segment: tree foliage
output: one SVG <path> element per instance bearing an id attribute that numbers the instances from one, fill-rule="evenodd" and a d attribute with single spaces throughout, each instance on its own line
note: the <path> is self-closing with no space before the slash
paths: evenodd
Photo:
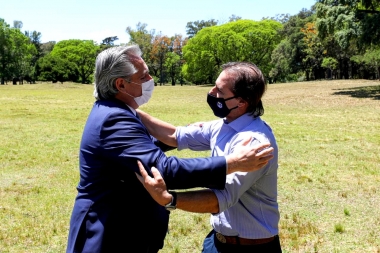
<path id="1" fill-rule="evenodd" d="M 42 52 L 42 56 L 44 56 L 50 53 L 53 49 L 56 43 L 55 41 L 48 41 L 50 42 L 42 43 L 41 46 Z"/>
<path id="2" fill-rule="evenodd" d="M 33 61 L 37 55 L 37 51 L 34 44 L 31 43 L 28 37 L 23 34 L 19 29 L 11 29 L 12 54 L 12 59 L 11 63 L 13 76 L 14 78 L 18 78 L 21 83 L 26 76 L 30 77 L 34 75 L 34 66 Z"/>
<path id="3" fill-rule="evenodd" d="M 35 45 L 28 39 L 30 38 L 26 36 L 19 30 L 22 26 L 22 21 L 14 21 L 15 28 L 11 28 L 3 19 L 0 19 L 0 74 L 1 84 L 4 84 L 6 80 L 12 80 L 15 85 L 18 80 L 22 85 L 24 77 L 29 77 L 33 75 L 34 70 L 34 66 L 32 61 L 36 55 L 37 51 Z"/>
<path id="4" fill-rule="evenodd" d="M 38 80 L 43 81 L 51 81 L 54 83 L 59 82 L 63 83 L 65 81 L 70 81 L 76 78 L 75 65 L 71 62 L 69 60 L 59 57 L 49 54 L 37 60 L 36 71 L 38 78 Z"/>
<path id="5" fill-rule="evenodd" d="M 380 80 L 380 47 L 372 47 L 374 48 L 367 49 L 367 50 L 364 55 L 356 55 L 351 58 L 354 61 L 360 64 L 364 64 L 375 70 L 376 74 L 376 78 Z"/>
<path id="6" fill-rule="evenodd" d="M 269 75 L 270 81 L 274 82 L 279 81 L 285 82 L 288 81 L 296 81 L 304 74 L 306 79 L 309 81 L 310 67 L 304 60 L 307 56 L 308 52 L 307 51 L 308 45 L 305 39 L 306 35 L 303 30 L 307 24 L 313 22 L 314 18 L 314 14 L 312 10 L 302 9 L 299 13 L 293 16 L 283 15 L 277 15 L 275 19 L 279 19 L 283 22 L 283 27 L 279 32 L 283 40 L 274 50 L 272 54 L 272 63 L 273 67 Z"/>
<path id="7" fill-rule="evenodd" d="M 110 36 L 112 37 L 107 37 L 104 39 L 103 39 L 101 44 L 100 45 L 101 51 L 105 50 L 106 49 L 114 46 L 115 41 L 119 40 L 120 39 L 116 36 Z"/>
<path id="8" fill-rule="evenodd" d="M 338 66 L 338 62 L 335 58 L 331 57 L 325 57 L 327 58 L 323 58 L 321 65 L 321 66 L 330 70 L 331 74 L 332 77 L 334 75 L 334 71 Z"/>
<path id="9" fill-rule="evenodd" d="M 152 48 L 152 44 L 155 34 L 155 30 L 153 29 L 149 31 L 147 29 L 147 24 L 145 23 L 138 22 L 136 26 L 136 29 L 132 29 L 129 25 L 126 29 L 126 33 L 127 32 L 130 38 L 129 44 L 135 44 L 139 45 L 140 49 L 141 49 L 143 54 L 142 57 L 145 59 L 149 59 L 149 54 L 150 56 Z"/>
<path id="10" fill-rule="evenodd" d="M 9 38 L 10 38 L 10 30 L 11 32 L 9 25 L 2 19 L 0 19 L 0 74 L 1 84 L 4 84 L 6 79 L 10 76 L 11 72 L 9 63 L 11 60 L 11 42 Z"/>
<path id="11" fill-rule="evenodd" d="M 173 38 L 146 28 L 147 24 L 139 22 L 135 28 L 127 27 L 126 31 L 130 38 L 128 44 L 139 44 L 145 60 L 156 83 L 163 84 L 170 81 L 172 85 L 189 81 L 197 84 L 214 82 L 221 69 L 221 65 L 230 61 L 249 61 L 259 66 L 269 82 L 282 82 L 318 79 L 332 76 L 338 78 L 379 78 L 378 58 L 380 42 L 380 0 L 319 0 L 310 10 L 302 9 L 297 15 L 279 14 L 271 18 L 265 18 L 261 21 L 245 20 L 238 16 L 232 14 L 225 25 L 214 19 L 188 22 L 186 26 L 188 37 L 176 34 Z M 41 43 L 41 33 L 33 31 L 20 32 L 24 24 L 20 21 L 13 21 L 13 28 L 0 18 L 0 79 L 2 84 L 10 80 L 14 82 L 31 79 L 58 81 L 91 82 L 96 55 L 102 50 L 115 46 L 116 36 L 105 38 L 99 46 L 92 41 L 70 40 L 65 41 Z"/>
<path id="12" fill-rule="evenodd" d="M 241 20 L 243 18 L 234 14 L 232 14 L 229 18 L 229 22 L 233 22 L 239 20 Z"/>
<path id="13" fill-rule="evenodd" d="M 180 56 L 174 52 L 172 51 L 173 52 L 168 52 L 167 55 L 164 65 L 166 68 L 171 81 L 172 86 L 174 86 L 176 83 L 176 77 L 179 77 L 181 69 L 179 68 L 181 67 L 180 62 Z"/>
<path id="14" fill-rule="evenodd" d="M 169 48 L 172 44 L 172 40 L 168 37 L 160 33 L 154 37 L 152 45 L 152 49 L 150 53 L 151 64 L 151 68 L 153 69 L 155 76 L 158 76 L 158 72 L 159 74 L 159 80 L 161 86 L 164 82 L 165 76 L 164 69 L 165 63 L 167 56 L 168 51 L 169 53 Z"/>
<path id="15" fill-rule="evenodd" d="M 95 59 L 98 53 L 100 48 L 94 41 L 90 40 L 80 40 L 75 39 L 71 40 L 66 40 L 58 42 L 54 47 L 51 53 L 52 56 L 71 62 L 74 65 L 77 76 L 76 80 L 71 81 L 79 81 L 84 84 L 92 82 L 91 77 L 94 71 L 95 63 Z"/>
<path id="16" fill-rule="evenodd" d="M 198 32 L 204 28 L 209 27 L 215 26 L 219 23 L 217 22 L 219 21 L 212 19 L 208 20 L 204 20 L 188 22 L 186 26 L 186 33 L 190 39 L 191 38 L 194 37 Z"/>
<path id="17" fill-rule="evenodd" d="M 380 0 L 319 0 L 316 4 L 317 21 L 316 24 L 319 32 L 322 39 L 329 35 L 333 35 L 335 39 L 343 49 L 348 48 L 349 44 L 355 42 L 361 47 L 373 44 L 379 44 L 380 38 Z"/>
<path id="18" fill-rule="evenodd" d="M 271 54 L 274 48 L 281 40 L 278 30 L 283 26 L 280 23 L 272 20 L 254 21 L 250 20 L 236 20 L 238 21 L 228 23 L 218 26 L 208 27 L 201 30 L 195 37 L 191 38 L 183 49 L 184 57 L 186 61 L 184 72 L 187 79 L 197 83 L 213 83 L 220 71 L 221 65 L 230 61 L 247 61 L 252 62 L 259 66 L 264 74 L 268 74 L 271 68 L 270 59 Z"/>

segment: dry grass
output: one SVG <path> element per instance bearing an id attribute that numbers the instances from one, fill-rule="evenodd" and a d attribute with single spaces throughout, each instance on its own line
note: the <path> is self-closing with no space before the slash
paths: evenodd
<path id="1" fill-rule="evenodd" d="M 287 85 L 283 84 L 270 87 L 265 99 L 268 110 L 265 118 L 274 127 L 280 148 L 279 199 L 282 217 L 280 236 L 285 252 L 380 252 L 380 216 L 378 210 L 380 203 L 379 193 L 380 175 L 380 82 L 342 80 L 341 81 L 298 83 Z M 350 216 L 346 215 L 349 210 Z"/>
<path id="2" fill-rule="evenodd" d="M 274 128 L 280 151 L 280 167 L 279 171 L 280 237 L 284 252 L 380 252 L 380 187 L 380 83 L 376 81 L 354 80 L 343 80 L 269 85 L 264 101 L 265 111 L 264 119 Z M 78 179 L 78 147 L 82 130 L 93 100 L 91 86 L 68 84 L 40 84 L 17 86 L 0 86 L 0 221 L 0 253 L 64 252 L 65 248 L 70 214 L 76 193 L 75 189 Z M 177 125 L 185 125 L 191 122 L 214 119 L 206 101 L 206 94 L 210 87 L 180 86 L 157 86 L 150 104 L 141 107 L 145 111 Z M 200 252 L 204 238 L 210 230 L 209 215 L 188 213 L 177 210 L 172 213 L 169 232 L 162 253 L 187 253 Z M 182 157 L 209 156 L 208 152 L 172 151 L 168 154 Z"/>
<path id="3" fill-rule="evenodd" d="M 279 198 L 281 216 L 280 227 L 280 237 L 284 252 L 380 252 L 380 199 L 379 195 L 380 173 L 380 82 L 373 81 L 357 80 L 353 81 L 341 80 L 339 81 L 329 81 L 270 85 L 264 99 L 266 111 L 263 118 L 270 123 L 276 134 L 280 150 L 279 191 Z M 211 228 L 203 230 L 193 222 L 188 223 L 182 222 L 185 212 L 173 212 L 171 225 L 172 229 L 183 226 L 191 230 L 192 236 L 173 237 L 169 234 L 167 238 L 166 247 L 162 252 L 173 252 L 177 249 L 171 245 L 178 245 L 182 252 L 200 252 L 201 247 L 193 242 L 192 246 L 185 243 L 197 238 L 203 239 Z M 208 223 L 208 216 L 198 215 Z"/>

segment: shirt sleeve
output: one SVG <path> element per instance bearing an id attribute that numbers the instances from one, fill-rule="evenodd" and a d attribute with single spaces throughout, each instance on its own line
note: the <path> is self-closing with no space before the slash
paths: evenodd
<path id="1" fill-rule="evenodd" d="M 227 175 L 226 181 L 225 188 L 221 190 L 219 189 L 212 189 L 216 195 L 219 205 L 219 212 L 222 212 L 227 209 L 236 204 L 239 200 L 247 191 L 252 190 L 251 188 L 259 179 L 267 174 L 270 167 L 269 163 L 259 170 L 251 172 L 238 172 Z M 269 142 L 264 135 L 258 135 L 254 133 L 244 132 L 246 133 L 240 133 L 233 138 L 231 145 L 231 149 L 229 153 L 232 153 L 235 146 L 239 144 L 249 135 L 253 135 L 253 139 L 251 141 L 250 146 L 254 146 L 261 143 Z"/>
<path id="2" fill-rule="evenodd" d="M 202 126 L 195 126 L 191 125 L 184 127 L 177 127 L 176 132 L 176 136 L 178 145 L 177 148 L 178 150 L 189 149 L 195 151 L 201 151 L 210 150 L 210 141 L 212 132 L 212 128 L 216 122 L 207 122 L 202 124 Z"/>

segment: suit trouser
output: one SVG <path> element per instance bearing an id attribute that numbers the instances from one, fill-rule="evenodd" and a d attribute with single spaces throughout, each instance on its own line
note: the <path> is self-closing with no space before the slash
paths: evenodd
<path id="1" fill-rule="evenodd" d="M 215 233 L 216 233 L 213 229 L 207 236 L 204 241 L 202 253 L 259 253 L 280 253 L 282 252 L 279 239 L 277 235 L 274 240 L 268 243 L 256 245 L 244 245 L 230 244 L 222 243 L 216 238 Z"/>

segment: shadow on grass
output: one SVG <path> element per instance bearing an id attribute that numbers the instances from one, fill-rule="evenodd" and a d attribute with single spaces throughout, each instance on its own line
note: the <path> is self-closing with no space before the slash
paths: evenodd
<path id="1" fill-rule="evenodd" d="M 333 95 L 345 95 L 357 98 L 371 98 L 375 100 L 380 100 L 380 85 L 376 86 L 372 86 L 358 87 L 343 89 L 334 89 L 339 91 L 333 93 Z"/>

